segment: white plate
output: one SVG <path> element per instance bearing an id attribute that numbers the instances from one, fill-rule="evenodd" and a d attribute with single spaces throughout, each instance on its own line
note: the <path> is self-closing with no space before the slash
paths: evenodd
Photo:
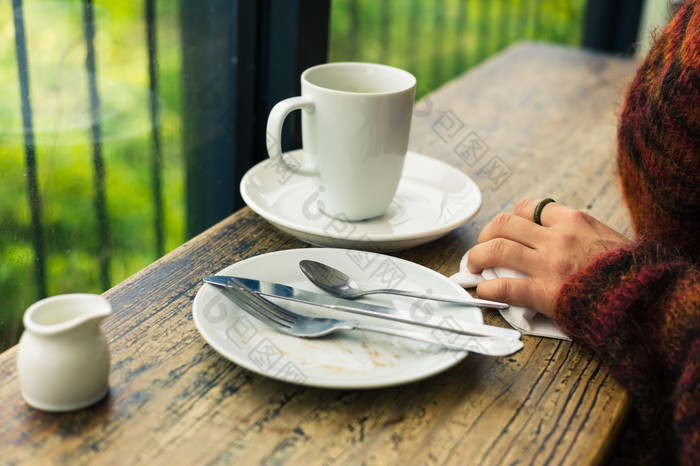
<path id="1" fill-rule="evenodd" d="M 466 357 L 467 353 L 448 350 L 432 344 L 373 332 L 355 331 L 339 332 L 320 339 L 302 339 L 280 333 L 251 317 L 230 301 L 214 286 L 205 284 L 196 295 L 193 305 L 194 322 L 203 338 L 221 355 L 241 366 L 268 377 L 302 385 L 332 388 L 370 388 L 394 385 L 422 379 L 448 369 Z M 298 266 L 299 260 L 308 259 L 321 261 L 344 271 L 360 282 L 426 292 L 464 296 L 468 293 L 454 282 L 432 270 L 404 260 L 369 252 L 341 249 L 311 248 L 275 252 L 246 259 L 224 269 L 219 273 L 272 281 L 310 290 L 319 291 L 305 279 Z M 367 301 L 411 309 L 416 318 L 436 324 L 484 323 L 479 308 L 467 308 L 434 302 L 377 295 Z M 280 304 L 302 313 L 310 313 L 310 307 L 278 300 Z M 345 314 L 341 316 L 358 319 L 363 316 Z"/>
<path id="2" fill-rule="evenodd" d="M 394 199 L 387 213 L 379 218 L 357 222 L 346 222 L 328 217 L 314 208 L 318 193 L 318 189 L 308 176 L 300 175 L 284 170 L 268 159 L 252 167 L 243 177 L 240 188 L 243 199 L 249 207 L 278 228 L 308 243 L 321 246 L 339 247 L 375 251 L 391 251 L 410 248 L 436 239 L 461 226 L 476 215 L 482 203 L 481 193 L 475 182 L 465 174 L 445 163 L 424 155 L 408 152 L 401 181 Z M 305 164 L 303 150 L 297 150 L 284 155 L 298 164 Z"/>

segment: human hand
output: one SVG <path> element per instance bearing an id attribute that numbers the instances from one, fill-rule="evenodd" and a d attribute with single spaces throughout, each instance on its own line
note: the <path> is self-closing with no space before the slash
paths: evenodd
<path id="1" fill-rule="evenodd" d="M 501 278 L 480 282 L 477 288 L 478 298 L 505 302 L 530 308 L 554 318 L 555 304 L 561 288 L 574 274 L 592 264 L 600 255 L 630 243 L 629 239 L 587 214 L 557 203 L 547 204 L 541 214 L 541 226 L 533 222 L 533 214 L 540 199 L 524 198 L 517 202 L 512 214 L 504 213 L 498 215 L 483 229 L 478 238 L 478 244 L 469 252 L 468 268 L 471 273 L 479 273 L 485 268 L 499 266 L 528 274 L 528 280 Z"/>

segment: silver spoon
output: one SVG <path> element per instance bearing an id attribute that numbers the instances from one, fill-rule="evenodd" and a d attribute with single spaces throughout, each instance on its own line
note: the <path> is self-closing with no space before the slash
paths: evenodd
<path id="1" fill-rule="evenodd" d="M 394 289 L 384 289 L 362 290 L 354 280 L 340 271 L 322 263 L 309 260 L 302 260 L 299 264 L 301 271 L 314 284 L 325 291 L 335 296 L 348 299 L 355 299 L 370 294 L 391 294 L 429 300 L 433 300 L 469 306 L 499 309 L 508 309 L 508 304 L 491 301 L 472 298 L 462 298 L 433 294 L 426 294 Z"/>

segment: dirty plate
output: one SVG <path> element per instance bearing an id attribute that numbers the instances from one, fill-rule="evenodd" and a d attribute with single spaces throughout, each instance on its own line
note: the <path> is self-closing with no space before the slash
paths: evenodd
<path id="1" fill-rule="evenodd" d="M 194 321 L 201 335 L 218 353 L 242 367 L 271 378 L 302 385 L 332 388 L 371 388 L 395 385 L 423 379 L 450 368 L 463 359 L 468 353 L 448 350 L 432 344 L 372 332 L 356 331 L 342 332 L 320 339 L 302 339 L 282 334 L 254 319 L 227 299 L 214 286 L 205 284 L 196 295 L 193 306 Z M 298 266 L 299 261 L 306 259 L 321 261 L 346 272 L 361 283 L 419 291 L 464 296 L 466 291 L 448 278 L 420 265 L 385 255 L 357 250 L 309 248 L 275 252 L 250 258 L 227 267 L 218 273 L 272 281 L 314 291 L 319 291 L 305 279 Z M 435 302 L 378 295 L 364 300 L 410 311 L 415 318 L 433 323 L 457 325 L 461 322 L 484 323 L 479 308 L 467 308 Z M 275 301 L 300 313 L 329 316 L 327 311 L 285 301 Z M 364 318 L 336 312 L 335 317 Z"/>

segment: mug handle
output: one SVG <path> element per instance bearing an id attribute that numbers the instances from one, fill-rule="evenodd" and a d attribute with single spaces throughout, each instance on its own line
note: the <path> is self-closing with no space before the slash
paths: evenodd
<path id="1" fill-rule="evenodd" d="M 318 170 L 310 163 L 303 165 L 291 165 L 286 162 L 282 156 L 281 139 L 282 128 L 284 121 L 288 114 L 295 110 L 300 109 L 312 114 L 315 108 L 313 100 L 311 98 L 303 96 L 299 96 L 286 99 L 276 104 L 272 109 L 269 115 L 267 123 L 267 138 L 266 142 L 268 154 L 275 165 L 298 174 L 309 175 L 316 175 Z"/>

